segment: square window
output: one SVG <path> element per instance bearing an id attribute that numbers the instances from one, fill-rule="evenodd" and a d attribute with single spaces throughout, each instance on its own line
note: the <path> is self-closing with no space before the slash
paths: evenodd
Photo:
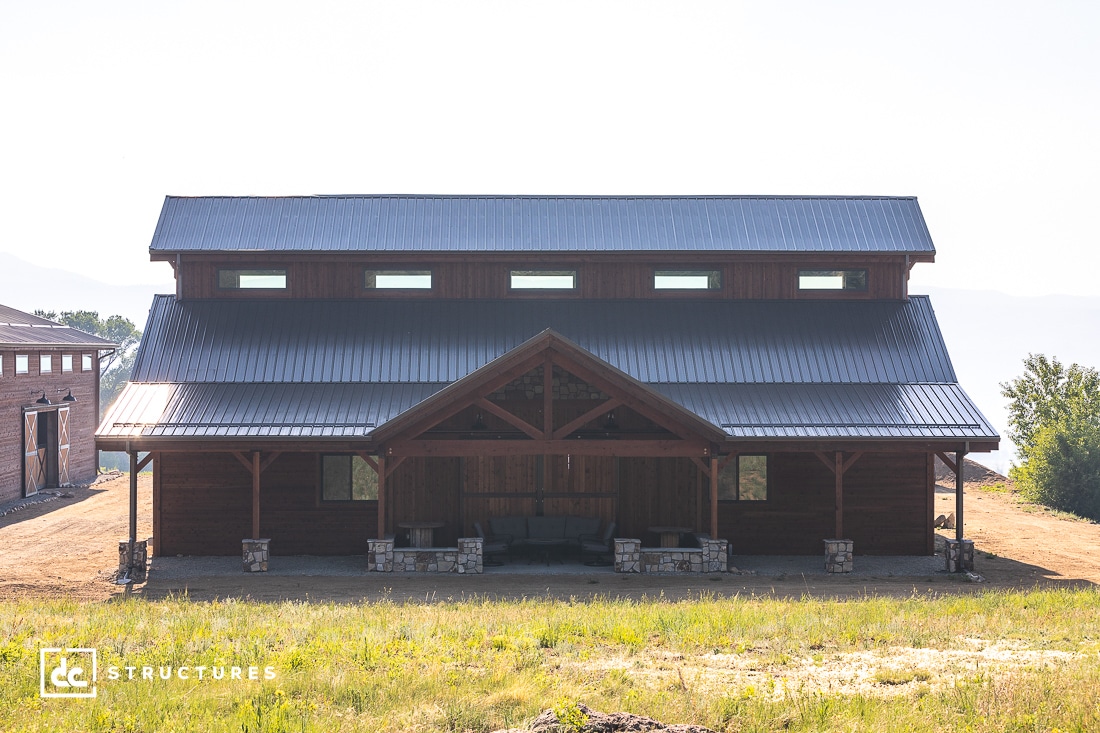
<path id="1" fill-rule="evenodd" d="M 798 277 L 798 290 L 867 291 L 867 269 L 853 269 L 851 270 L 799 270 Z"/>
<path id="2" fill-rule="evenodd" d="M 361 501 L 378 500 L 378 483 L 377 474 L 373 467 L 360 456 L 342 455 L 323 455 L 321 469 L 322 501 Z"/>
<path id="3" fill-rule="evenodd" d="M 432 272 L 428 270 L 369 270 L 365 270 L 364 285 L 365 289 L 432 289 Z"/>
<path id="4" fill-rule="evenodd" d="M 93 367 L 91 354 L 82 354 L 82 367 L 81 365 L 82 371 L 91 371 Z"/>
<path id="5" fill-rule="evenodd" d="M 24 354 L 17 354 L 15 357 L 15 374 L 27 374 L 29 371 L 29 356 Z"/>
<path id="6" fill-rule="evenodd" d="M 48 354 L 40 354 L 40 374 L 47 374 L 52 372 L 52 355 Z"/>
<path id="7" fill-rule="evenodd" d="M 719 270 L 657 270 L 654 274 L 654 289 L 659 290 L 715 290 L 721 288 L 721 274 Z"/>
<path id="8" fill-rule="evenodd" d="M 231 290 L 246 289 L 287 289 L 287 269 L 227 269 L 218 271 L 218 288 Z"/>
<path id="9" fill-rule="evenodd" d="M 515 290 L 524 289 L 559 290 L 576 289 L 577 272 L 573 270 L 511 270 L 510 275 L 510 288 Z"/>
<path id="10" fill-rule="evenodd" d="M 731 461 L 724 467 L 719 475 L 719 483 L 718 496 L 719 500 L 736 501 L 766 501 L 768 492 L 768 455 L 742 455 Z"/>
<path id="11" fill-rule="evenodd" d="M 62 354 L 62 373 L 69 373 L 73 371 L 73 356 L 70 354 Z"/>

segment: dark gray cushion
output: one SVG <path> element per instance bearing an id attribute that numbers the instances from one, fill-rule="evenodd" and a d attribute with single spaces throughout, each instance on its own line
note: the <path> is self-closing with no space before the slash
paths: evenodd
<path id="1" fill-rule="evenodd" d="M 563 539 L 566 517 L 528 517 L 528 536 L 533 539 Z"/>
<path id="2" fill-rule="evenodd" d="M 527 527 L 527 519 L 523 517 L 496 517 L 488 519 L 492 536 L 499 536 L 506 535 L 511 537 L 513 542 L 518 542 L 528 538 Z"/>
<path id="3" fill-rule="evenodd" d="M 597 535 L 599 530 L 601 520 L 596 517 L 566 517 L 564 535 L 567 539 L 576 540 L 582 535 Z"/>

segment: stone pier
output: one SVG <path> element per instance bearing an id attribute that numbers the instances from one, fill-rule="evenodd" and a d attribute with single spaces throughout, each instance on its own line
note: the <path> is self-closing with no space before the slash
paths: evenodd
<path id="1" fill-rule="evenodd" d="M 825 546 L 825 569 L 827 573 L 850 573 L 853 569 L 853 541 L 849 539 L 827 539 L 823 542 Z"/>
<path id="2" fill-rule="evenodd" d="M 974 571 L 974 541 L 965 539 L 961 540 L 955 539 L 945 539 L 945 571 L 952 572 Z"/>
<path id="3" fill-rule="evenodd" d="M 244 572 L 265 572 L 268 570 L 269 548 L 270 539 L 244 539 L 242 542 L 242 564 Z"/>
<path id="4" fill-rule="evenodd" d="M 137 540 L 134 545 L 133 563 L 130 565 L 130 543 L 127 539 L 119 541 L 119 565 L 118 578 L 128 577 L 135 583 L 145 582 L 146 578 L 148 551 L 147 540 Z"/>

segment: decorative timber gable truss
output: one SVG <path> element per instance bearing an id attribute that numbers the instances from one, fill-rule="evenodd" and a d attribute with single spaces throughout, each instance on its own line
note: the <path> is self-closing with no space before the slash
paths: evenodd
<path id="1" fill-rule="evenodd" d="M 553 331 L 548 329 L 461 379 L 377 429 L 371 434 L 376 451 L 390 459 L 416 456 L 531 455 L 679 456 L 700 459 L 711 456 L 726 437 L 723 431 Z"/>

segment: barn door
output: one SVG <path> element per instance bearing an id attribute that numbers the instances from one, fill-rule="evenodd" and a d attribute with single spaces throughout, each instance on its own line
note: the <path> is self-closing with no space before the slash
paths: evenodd
<path id="1" fill-rule="evenodd" d="M 69 407 L 59 407 L 57 412 L 58 418 L 58 485 L 62 487 L 70 486 L 69 469 Z"/>
<path id="2" fill-rule="evenodd" d="M 45 483 L 45 465 L 39 452 L 38 439 L 39 432 L 38 425 L 38 413 L 33 411 L 24 412 L 24 490 L 27 497 L 38 493 Z"/>

